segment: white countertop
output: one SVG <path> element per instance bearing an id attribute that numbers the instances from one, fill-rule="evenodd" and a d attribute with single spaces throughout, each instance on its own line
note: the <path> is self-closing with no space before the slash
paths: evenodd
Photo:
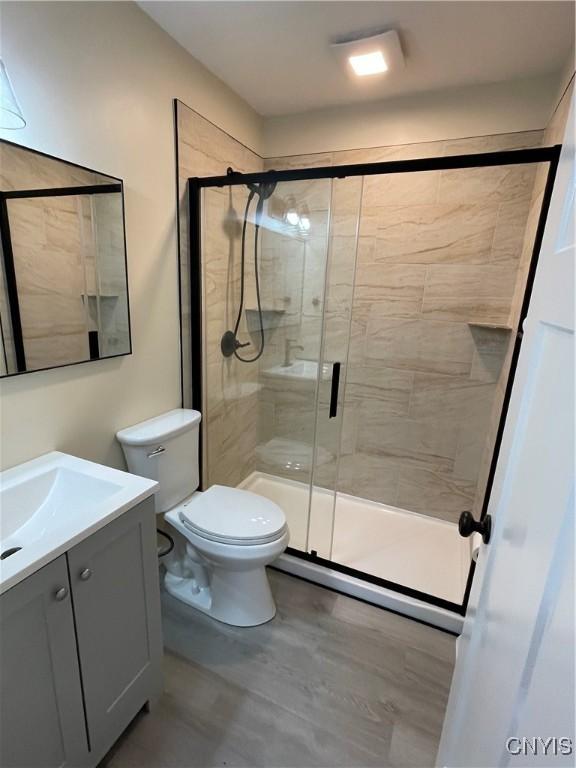
<path id="1" fill-rule="evenodd" d="M 59 452 L 52 452 L 0 473 L 0 554 L 20 546 L 18 551 L 0 561 L 0 593 L 4 592 L 68 550 L 155 492 L 158 482 Z"/>

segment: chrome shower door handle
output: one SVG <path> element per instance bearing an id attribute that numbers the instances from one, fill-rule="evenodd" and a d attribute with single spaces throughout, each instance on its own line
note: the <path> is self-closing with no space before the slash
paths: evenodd
<path id="1" fill-rule="evenodd" d="M 161 445 L 160 445 L 152 451 L 151 452 L 147 454 L 147 458 L 151 458 L 161 454 L 167 449 Z"/>

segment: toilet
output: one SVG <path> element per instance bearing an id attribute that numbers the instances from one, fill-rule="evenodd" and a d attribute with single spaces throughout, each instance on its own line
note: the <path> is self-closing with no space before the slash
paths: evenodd
<path id="1" fill-rule="evenodd" d="M 163 515 L 169 526 L 168 531 L 175 540 L 175 550 L 166 559 L 165 590 L 174 597 L 224 623 L 236 626 L 254 626 L 272 620 L 276 610 L 265 569 L 286 549 L 289 537 L 285 516 L 281 508 L 270 500 L 245 490 L 216 485 L 203 492 L 199 492 L 199 429 L 201 413 L 188 409 L 177 409 L 119 431 L 116 436 L 123 448 L 130 472 L 159 481 L 159 489 L 155 498 L 156 512 Z"/>

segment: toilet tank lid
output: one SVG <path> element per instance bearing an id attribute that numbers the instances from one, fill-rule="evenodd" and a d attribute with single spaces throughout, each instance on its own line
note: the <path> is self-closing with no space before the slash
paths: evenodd
<path id="1" fill-rule="evenodd" d="M 185 432 L 198 425 L 201 419 L 201 414 L 197 411 L 189 409 L 176 409 L 152 418 L 116 432 L 116 436 L 120 443 L 127 445 L 149 445 L 157 443 Z"/>

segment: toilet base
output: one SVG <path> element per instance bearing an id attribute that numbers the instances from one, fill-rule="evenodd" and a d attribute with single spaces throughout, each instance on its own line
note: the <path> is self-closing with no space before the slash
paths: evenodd
<path id="1" fill-rule="evenodd" d="M 225 624 L 242 627 L 256 626 L 272 620 L 276 613 L 276 608 L 270 589 L 266 573 L 262 566 L 248 571 L 211 573 L 210 586 L 200 587 L 194 577 L 182 577 L 166 571 L 164 582 L 165 590 L 175 598 Z"/>
<path id="2" fill-rule="evenodd" d="M 177 544 L 173 559 L 166 562 L 167 570 L 164 583 L 167 592 L 181 601 L 226 624 L 242 627 L 256 626 L 267 622 L 274 618 L 276 610 L 265 568 L 275 560 L 285 549 L 288 543 L 288 531 L 277 540 L 263 544 L 249 545 L 228 544 L 205 539 L 186 528 L 179 516 L 177 507 L 164 514 L 165 521 L 181 536 L 176 535 Z"/>

